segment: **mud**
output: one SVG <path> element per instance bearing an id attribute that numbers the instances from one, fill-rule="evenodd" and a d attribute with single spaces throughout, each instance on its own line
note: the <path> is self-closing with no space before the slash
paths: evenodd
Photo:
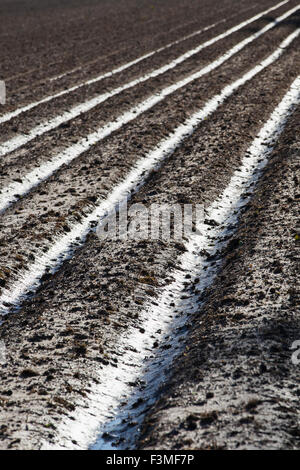
<path id="1" fill-rule="evenodd" d="M 241 217 L 238 231 L 225 252 L 221 254 L 222 268 L 215 282 L 200 299 L 197 313 L 189 318 L 186 342 L 154 404 L 147 414 L 135 448 L 172 449 L 299 448 L 297 366 L 292 365 L 290 346 L 299 337 L 297 275 L 299 152 L 299 110 L 290 120 L 255 191 L 254 196 Z M 94 220 L 85 239 L 76 241 L 68 258 L 54 272 L 48 267 L 37 288 L 18 307 L 2 318 L 0 337 L 6 348 L 6 363 L 0 366 L 0 449 L 40 449 L 45 443 L 56 444 L 61 422 L 89 404 L 89 394 L 112 365 L 117 373 L 122 361 L 117 339 L 143 327 L 141 314 L 147 305 L 156 305 L 162 289 L 171 284 L 184 245 L 174 241 L 155 240 L 103 241 L 96 236 Z M 79 83 L 213 23 L 218 23 L 214 28 L 180 43 L 113 77 L 40 106 L 1 125 L 1 143 L 19 133 L 25 133 L 44 120 L 164 64 L 197 45 L 272 6 L 275 2 L 221 2 L 164 0 L 152 8 L 149 2 L 133 0 L 52 2 L 51 6 L 33 0 L 18 4 L 18 14 L 13 24 L 14 2 L 2 2 L 1 9 L 6 21 L 0 33 L 9 46 L 1 50 L 1 78 L 8 79 L 9 87 L 16 86 L 16 97 L 10 96 L 5 112 Z M 0 294 L 11 287 L 19 276 L 45 253 L 57 239 L 67 233 L 109 195 L 112 189 L 123 180 L 135 164 L 211 98 L 273 52 L 285 38 L 299 27 L 299 13 L 295 13 L 212 72 L 177 91 L 61 168 L 0 213 Z M 252 141 L 299 73 L 299 38 L 277 60 L 237 91 L 196 129 L 146 180 L 129 204 L 201 204 L 206 208 L 223 192 Z M 239 42 L 298 4 L 292 0 L 256 22 L 210 47 L 166 73 L 120 94 L 0 159 L 1 190 L 14 181 L 21 182 L 27 173 L 153 94 L 208 64 Z M 186 295 L 193 289 L 187 272 Z M 152 355 L 158 347 L 157 338 L 153 337 Z M 67 71 L 72 71 L 54 81 L 50 79 Z M 16 60 L 10 57 L 14 47 Z"/>

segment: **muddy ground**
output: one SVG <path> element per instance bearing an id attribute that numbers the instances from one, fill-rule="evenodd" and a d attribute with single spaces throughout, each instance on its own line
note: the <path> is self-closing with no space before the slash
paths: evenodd
<path id="1" fill-rule="evenodd" d="M 189 333 L 184 352 L 176 362 L 170 381 L 161 391 L 161 397 L 147 418 L 143 430 L 140 444 L 141 448 L 209 449 L 298 449 L 300 432 L 299 425 L 299 366 L 292 363 L 292 343 L 300 338 L 299 305 L 299 178 L 300 174 L 299 133 L 294 131 L 300 115 L 298 110 L 291 119 L 289 125 L 277 144 L 251 201 L 244 210 L 239 222 L 239 229 L 223 255 L 222 268 L 214 284 L 204 293 L 196 315 L 190 318 Z"/>
<path id="2" fill-rule="evenodd" d="M 253 199 L 241 217 L 239 230 L 223 256 L 222 269 L 217 279 L 201 300 L 197 314 L 189 319 L 186 343 L 154 405 L 146 416 L 136 448 L 171 449 L 298 448 L 300 432 L 298 424 L 298 367 L 292 364 L 290 345 L 299 338 L 299 294 L 297 290 L 297 250 L 299 182 L 299 114 L 298 110 L 290 120 L 257 187 Z M 43 442 L 56 443 L 58 427 L 62 419 L 74 411 L 79 402 L 88 405 L 90 389 L 108 364 L 118 369 L 117 339 L 128 331 L 142 328 L 140 315 L 146 304 L 155 305 L 159 292 L 173 280 L 172 274 L 184 249 L 183 245 L 175 242 L 153 241 L 102 242 L 91 227 L 84 244 L 78 242 L 72 257 L 53 274 L 46 272 L 37 290 L 19 308 L 3 318 L 0 335 L 6 346 L 7 362 L 0 369 L 0 447 L 4 449 L 39 449 Z M 1 79 L 8 79 L 8 111 L 97 75 L 201 28 L 228 18 L 211 29 L 148 59 L 112 78 L 52 101 L 1 125 L 1 142 L 20 132 L 26 132 L 43 120 L 164 64 L 186 51 L 271 6 L 275 2 L 218 2 L 165 0 L 154 5 L 136 0 L 80 1 L 66 2 L 17 2 L 0 2 L 0 9 L 7 20 L 0 33 L 8 47 L 1 50 Z M 0 291 L 12 286 L 19 273 L 41 256 L 58 237 L 69 232 L 73 223 L 80 222 L 124 177 L 133 165 L 209 99 L 266 57 L 299 25 L 299 11 L 246 48 L 219 68 L 175 93 L 59 170 L 0 215 Z M 277 61 L 244 86 L 221 106 L 147 180 L 130 203 L 198 203 L 207 207 L 223 192 L 253 139 L 299 73 L 299 42 L 298 38 Z M 203 67 L 245 38 L 298 3 L 292 1 L 265 17 L 203 51 L 166 74 L 129 90 L 75 119 L 69 125 L 55 129 L 13 152 L 1 157 L 0 178 L 2 188 L 74 143 L 143 99 Z M 48 79 L 70 70 L 55 82 Z"/>

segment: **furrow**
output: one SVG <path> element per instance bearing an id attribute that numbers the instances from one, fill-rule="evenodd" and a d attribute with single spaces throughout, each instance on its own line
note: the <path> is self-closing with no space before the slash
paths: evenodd
<path id="1" fill-rule="evenodd" d="M 156 94 L 151 96 L 111 122 L 100 128 L 82 139 L 74 145 L 69 147 L 64 151 L 40 166 L 34 169 L 22 178 L 22 182 L 14 182 L 4 188 L 0 192 L 0 212 L 5 210 L 11 204 L 16 201 L 19 197 L 24 195 L 41 182 L 45 180 L 63 165 L 68 164 L 73 160 L 89 149 L 95 144 L 105 138 L 160 102 L 171 94 L 216 69 L 255 40 L 271 29 L 280 22 L 296 11 L 300 7 L 297 7 L 286 13 L 259 31 L 250 36 L 236 45 L 210 64 L 199 71 L 183 79 L 178 82 L 163 89 L 160 94 Z M 290 39 L 286 39 L 287 42 L 283 41 L 282 46 L 283 48 L 290 44 Z M 292 40 L 298 36 L 298 29 L 290 37 Z"/>
<path id="2" fill-rule="evenodd" d="M 138 83 L 148 80 L 150 78 L 166 72 L 199 52 L 205 48 L 225 38 L 255 21 L 272 11 L 279 8 L 289 1 L 285 0 L 261 13 L 256 15 L 212 39 L 187 52 L 170 63 L 152 72 L 152 73 L 140 78 L 140 81 L 134 81 L 127 84 L 111 93 L 98 98 L 99 100 L 98 104 L 99 104 L 109 97 L 119 93 L 124 89 L 134 86 Z M 23 113 L 52 100 L 70 93 L 82 87 L 85 87 L 105 79 L 123 71 L 143 60 L 164 49 L 163 47 L 161 50 L 151 52 L 145 55 L 119 67 L 110 72 L 108 72 L 97 77 L 48 97 L 6 114 L 0 117 L 0 124 L 6 122 Z M 48 130 L 53 128 L 50 123 L 46 123 L 42 126 L 38 126 L 36 129 L 36 136 L 47 131 L 46 130 L 42 131 L 43 126 Z M 91 102 L 85 106 L 90 110 L 89 106 L 93 107 L 97 105 Z M 0 153 L 12 150 L 5 150 L 0 147 Z M 66 113 L 65 121 L 71 119 Z M 28 140 L 22 140 L 25 142 L 31 141 L 33 137 Z M 77 108 L 79 113 L 84 111 Z M 21 137 L 19 137 L 19 142 L 22 142 Z M 57 124 L 52 123 L 55 128 Z M 294 10 L 295 11 L 300 7 L 296 7 Z M 17 146 L 24 145 L 19 143 Z"/>
<path id="3" fill-rule="evenodd" d="M 171 155 L 174 151 L 197 127 L 200 122 L 215 111 L 224 101 L 243 85 L 264 69 L 276 61 L 283 53 L 285 49 L 300 34 L 300 28 L 282 42 L 280 46 L 268 57 L 233 83 L 225 87 L 221 93 L 210 99 L 202 109 L 194 114 L 183 124 L 178 127 L 173 134 L 164 140 L 151 152 L 145 158 L 141 159 L 127 176 L 124 181 L 111 192 L 106 201 L 99 204 L 81 223 L 75 224 L 69 233 L 59 239 L 49 247 L 47 253 L 42 253 L 38 260 L 21 273 L 17 281 L 9 288 L 3 289 L 0 301 L 1 310 L 3 314 L 8 313 L 11 307 L 20 303 L 28 291 L 35 288 L 38 284 L 40 277 L 44 274 L 46 267 L 56 268 L 70 254 L 73 244 L 80 240 L 84 241 L 86 235 L 90 229 L 90 223 L 96 220 L 100 220 L 107 212 L 111 210 L 122 200 L 129 197 L 140 188 L 151 171 L 162 163 L 164 159 Z"/>
<path id="4" fill-rule="evenodd" d="M 250 199 L 261 171 L 265 166 L 277 140 L 283 131 L 288 119 L 300 102 L 300 76 L 293 83 L 281 102 L 276 108 L 248 149 L 240 167 L 234 174 L 225 190 L 217 200 L 213 202 L 206 212 L 207 219 L 216 221 L 218 226 L 213 228 L 201 223 L 198 227 L 200 234 L 194 234 L 186 244 L 187 251 L 181 257 L 179 269 L 171 273 L 176 280 L 162 291 L 155 306 L 151 305 L 143 310 L 141 328 L 133 331 L 120 340 L 117 348 L 122 360 L 117 373 L 114 367 L 106 365 L 105 372 L 99 371 L 99 383 L 92 386 L 89 395 L 89 407 L 80 407 L 61 423 L 55 437 L 55 444 L 43 443 L 43 449 L 94 449 L 109 450 L 119 448 L 134 449 L 145 413 L 154 402 L 159 388 L 167 376 L 169 367 L 181 348 L 182 332 L 180 336 L 176 331 L 182 330 L 188 315 L 194 313 L 198 306 L 198 299 L 201 294 L 213 281 L 220 267 L 221 260 L 217 264 L 198 254 L 204 249 L 211 257 L 226 247 L 228 238 L 236 231 L 240 211 Z M 167 353 L 162 350 L 157 353 L 152 345 L 154 336 L 163 344 L 166 333 L 173 338 Z M 186 272 L 190 275 L 190 283 L 196 282 L 197 294 L 184 301 L 182 295 L 185 291 Z M 146 383 L 141 393 L 140 385 L 132 391 L 130 383 Z M 127 403 L 125 407 L 119 407 L 125 396 Z M 139 402 L 143 403 L 135 411 L 135 405 Z M 154 358 L 144 361 L 152 353 Z M 134 426 L 125 424 L 134 422 Z"/>

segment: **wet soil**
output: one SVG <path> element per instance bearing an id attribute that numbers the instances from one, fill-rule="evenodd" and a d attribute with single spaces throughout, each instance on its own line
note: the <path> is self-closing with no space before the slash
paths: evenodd
<path id="1" fill-rule="evenodd" d="M 184 354 L 180 356 L 158 401 L 146 418 L 138 448 L 232 448 L 297 447 L 297 368 L 291 364 L 289 346 L 297 336 L 296 244 L 299 166 L 297 125 L 300 113 L 295 113 L 274 152 L 270 163 L 247 210 L 241 217 L 237 247 L 225 253 L 222 270 L 188 325 L 190 329 Z M 102 241 L 95 234 L 96 220 L 84 242 L 78 242 L 71 257 L 53 274 L 47 269 L 37 290 L 15 311 L 4 317 L 0 329 L 0 338 L 6 346 L 6 363 L 0 367 L 0 449 L 39 449 L 43 442 L 55 443 L 60 422 L 79 406 L 88 406 L 90 390 L 109 364 L 117 368 L 122 359 L 116 346 L 119 337 L 129 331 L 142 328 L 140 316 L 146 305 L 156 304 L 160 290 L 172 281 L 172 274 L 184 249 L 181 243 L 158 240 Z M 12 22 L 13 2 L 2 2 L 1 7 L 7 21 L 0 34 L 7 38 L 9 48 L 1 50 L 4 78 L 9 76 L 16 87 L 24 87 L 24 93 L 8 103 L 8 110 L 89 78 L 210 24 L 228 17 L 227 21 L 156 56 L 111 79 L 44 105 L 1 126 L 1 142 L 19 132 L 26 132 L 42 120 L 164 64 L 175 57 L 274 4 L 268 0 L 260 4 L 241 2 L 224 1 L 221 9 L 218 2 L 165 0 L 152 8 L 149 2 L 132 0 L 65 2 L 46 4 L 32 0 L 26 3 L 18 2 L 17 28 Z M 178 91 L 62 168 L 0 215 L 0 291 L 11 286 L 19 274 L 48 250 L 52 243 L 94 209 L 127 174 L 133 165 L 210 98 L 265 58 L 299 25 L 299 15 L 295 14 L 249 46 L 218 69 Z M 149 177 L 130 203 L 197 203 L 208 207 L 226 187 L 249 145 L 299 72 L 298 38 L 277 61 L 240 89 L 221 106 Z M 23 177 L 26 173 L 152 94 L 190 74 L 213 60 L 238 42 L 297 4 L 293 1 L 211 47 L 162 76 L 129 90 L 6 156 L 1 157 L 1 188 Z M 62 78 L 52 87 L 46 79 L 87 62 L 88 66 Z M 12 61 L 9 47 L 15 47 L 17 60 Z M 30 85 L 33 74 L 38 84 L 34 92 Z M 106 58 L 99 62 L 99 47 Z"/>
<path id="2" fill-rule="evenodd" d="M 299 449 L 299 366 L 292 362 L 292 344 L 300 337 L 298 276 L 299 270 L 299 178 L 300 174 L 299 133 L 295 128 L 300 116 L 299 109 L 291 119 L 287 128 L 277 145 L 258 185 L 253 198 L 240 217 L 239 229 L 223 255 L 222 268 L 215 282 L 203 295 L 196 315 L 190 318 L 188 335 L 184 351 L 174 364 L 169 382 L 162 388 L 160 397 L 155 407 L 145 420 L 139 447 L 145 449 Z"/>

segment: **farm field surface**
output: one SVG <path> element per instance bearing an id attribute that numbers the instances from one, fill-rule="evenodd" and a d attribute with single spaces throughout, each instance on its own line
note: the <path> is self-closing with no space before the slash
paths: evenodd
<path id="1" fill-rule="evenodd" d="M 0 0 L 0 317 L 0 449 L 141 450 L 300 449 L 300 306 L 299 283 L 300 203 L 300 2 L 295 0 L 152 0 Z"/>

